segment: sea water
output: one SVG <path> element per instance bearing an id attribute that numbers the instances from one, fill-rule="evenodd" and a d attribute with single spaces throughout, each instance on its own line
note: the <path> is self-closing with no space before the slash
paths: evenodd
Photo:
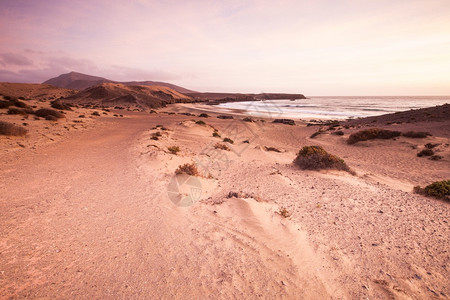
<path id="1" fill-rule="evenodd" d="M 345 97 L 341 96 L 337 97 L 330 97 L 311 97 L 307 99 L 289 100 L 270 100 L 220 103 L 217 107 L 227 110 L 239 110 L 249 115 L 256 116 L 274 118 L 315 119 L 342 119 L 357 118 L 380 115 L 413 109 L 417 109 L 450 103 L 450 96 L 391 96 Z"/>

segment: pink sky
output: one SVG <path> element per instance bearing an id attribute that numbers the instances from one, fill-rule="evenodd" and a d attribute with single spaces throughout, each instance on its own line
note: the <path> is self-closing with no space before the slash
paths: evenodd
<path id="1" fill-rule="evenodd" d="M 52 0 L 40 1 L 18 0 L 0 0 L 0 81 L 21 82 L 42 82 L 52 77 L 73 71 L 104 77 L 114 80 L 157 80 L 170 82 L 188 88 L 201 91 L 258 92 L 297 92 L 309 95 L 450 95 L 450 0 L 380 0 L 206 1 L 96 0 L 82 1 Z"/>

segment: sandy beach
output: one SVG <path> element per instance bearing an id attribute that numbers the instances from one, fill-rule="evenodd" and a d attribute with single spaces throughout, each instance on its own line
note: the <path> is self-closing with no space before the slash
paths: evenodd
<path id="1" fill-rule="evenodd" d="M 389 126 L 402 131 L 420 128 L 434 134 L 424 139 L 400 137 L 394 140 L 376 140 L 347 145 L 346 140 L 350 134 L 364 127 L 344 129 L 345 136 L 322 134 L 315 138 L 309 138 L 319 128 L 297 121 L 295 126 L 272 123 L 270 119 L 245 122 L 236 114 L 233 119 L 219 119 L 212 109 L 207 111 L 209 118 L 198 118 L 206 108 L 197 104 L 182 104 L 160 109 L 157 114 L 119 110 L 93 117 L 90 109 L 76 109 L 58 122 L 43 121 L 30 122 L 28 137 L 0 137 L 1 153 L 0 299 L 48 298 L 256 299 L 445 299 L 450 297 L 449 242 L 449 202 L 412 193 L 413 187 L 449 178 L 449 122 L 400 124 Z M 343 171 L 302 171 L 292 163 L 299 149 L 308 145 L 317 145 L 342 158 L 357 174 L 353 175 Z M 415 155 L 427 143 L 439 143 L 438 153 L 444 158 L 435 162 Z M 174 175 L 177 167 L 187 163 L 195 163 L 201 174 L 190 179 Z M 191 202 L 177 206 L 177 199 L 187 196 Z M 217 143 L 226 145 L 230 151 L 215 149 Z M 74 123 L 80 113 L 86 115 L 82 123 Z M 167 149 L 177 145 L 180 151 L 175 155 Z M 72 129 L 74 124 L 85 126 L 82 130 Z M 234 144 L 222 142 L 225 137 L 232 139 Z M 212 136 L 215 129 L 222 138 Z M 10 122 L 18 116 L 6 116 Z"/>

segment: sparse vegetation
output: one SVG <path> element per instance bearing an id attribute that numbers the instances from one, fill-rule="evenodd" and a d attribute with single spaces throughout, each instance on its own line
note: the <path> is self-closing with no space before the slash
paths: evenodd
<path id="1" fill-rule="evenodd" d="M 434 143 L 436 144 L 431 143 L 427 143 L 426 145 L 425 143 L 425 147 L 428 149 L 432 149 L 440 145 L 440 143 Z"/>
<path id="2" fill-rule="evenodd" d="M 67 110 L 71 111 L 72 110 L 70 106 L 66 103 L 64 103 L 59 100 L 55 100 L 50 102 L 51 103 L 51 107 L 55 109 L 63 110 Z"/>
<path id="3" fill-rule="evenodd" d="M 94 112 L 93 111 L 91 115 L 96 116 L 100 116 L 99 112 L 95 111 Z"/>
<path id="4" fill-rule="evenodd" d="M 275 212 L 284 218 L 288 218 L 293 214 L 287 210 L 287 209 L 283 207 L 278 210 L 280 211 Z"/>
<path id="5" fill-rule="evenodd" d="M 434 161 L 439 160 L 443 159 L 443 156 L 439 155 L 433 155 L 428 159 L 432 160 L 436 160 Z"/>
<path id="6" fill-rule="evenodd" d="M 81 118 L 85 118 L 85 117 L 84 113 L 83 115 L 79 115 L 78 117 Z"/>
<path id="7" fill-rule="evenodd" d="M 404 133 L 403 132 L 402 136 L 410 138 L 425 138 L 432 135 L 428 132 L 421 132 L 409 131 Z"/>
<path id="8" fill-rule="evenodd" d="M 298 152 L 297 156 L 294 160 L 294 164 L 302 169 L 307 170 L 313 170 L 330 169 L 343 170 L 348 172 L 354 175 L 354 173 L 347 165 L 342 159 L 334 155 L 328 153 L 320 146 L 305 146 Z"/>
<path id="9" fill-rule="evenodd" d="M 267 146 L 264 147 L 266 151 L 271 151 L 280 153 L 282 152 L 278 149 L 274 147 L 265 147 Z"/>
<path id="10" fill-rule="evenodd" d="M 20 108 L 27 108 L 29 107 L 28 104 L 27 104 L 24 102 L 17 100 L 16 100 L 12 102 L 13 105 Z"/>
<path id="11" fill-rule="evenodd" d="M 0 109 L 8 108 L 8 107 L 12 105 L 12 103 L 10 101 L 0 100 Z"/>
<path id="12" fill-rule="evenodd" d="M 446 200 L 446 201 L 450 201 L 450 180 L 442 180 L 444 181 L 440 181 L 434 182 L 424 188 L 422 188 L 419 186 L 414 187 L 414 192 L 427 196 L 433 197 Z"/>
<path id="13" fill-rule="evenodd" d="M 343 136 L 344 134 L 345 133 L 341 130 L 337 130 L 336 132 L 335 130 L 332 134 L 331 132 L 332 135 Z"/>
<path id="14" fill-rule="evenodd" d="M 201 115 L 200 113 L 198 117 L 207 118 L 209 117 L 209 115 L 205 113 L 201 113 Z"/>
<path id="15" fill-rule="evenodd" d="M 27 113 L 24 109 L 20 108 L 12 107 L 8 109 L 7 113 L 13 115 L 27 115 Z"/>
<path id="16" fill-rule="evenodd" d="M 291 119 L 276 119 L 272 122 L 274 123 L 278 123 L 290 125 L 295 125 L 295 121 Z"/>
<path id="17" fill-rule="evenodd" d="M 219 137 L 220 139 L 221 135 L 216 131 L 215 130 L 212 134 L 213 137 Z"/>
<path id="18" fill-rule="evenodd" d="M 151 138 L 153 140 L 159 140 L 159 136 L 160 137 L 162 136 L 160 132 L 159 131 L 157 132 L 152 133 Z"/>
<path id="19" fill-rule="evenodd" d="M 180 148 L 177 146 L 171 146 L 167 148 L 169 151 L 171 153 L 175 155 L 177 155 L 178 152 L 180 152 Z"/>
<path id="20" fill-rule="evenodd" d="M 156 114 L 158 113 L 154 110 L 150 110 L 150 112 L 148 113 L 152 114 Z"/>
<path id="21" fill-rule="evenodd" d="M 434 155 L 434 151 L 431 149 L 427 149 L 429 148 L 425 149 L 424 149 L 418 153 L 417 154 L 418 157 L 429 156 L 430 156 Z"/>
<path id="22" fill-rule="evenodd" d="M 204 126 L 205 125 L 207 124 L 203 121 L 201 120 L 199 120 L 195 122 L 196 124 Z"/>
<path id="23" fill-rule="evenodd" d="M 359 131 L 350 135 L 347 141 L 348 144 L 354 144 L 361 141 L 365 141 L 373 139 L 391 139 L 397 137 L 401 135 L 401 132 L 397 131 L 386 130 L 377 128 L 370 128 L 372 129 L 368 129 L 360 131 Z"/>
<path id="24" fill-rule="evenodd" d="M 319 135 L 324 134 L 324 132 L 320 130 L 319 130 L 315 132 L 309 137 L 313 139 Z"/>
<path id="25" fill-rule="evenodd" d="M 0 121 L 0 133 L 1 135 L 14 136 L 24 136 L 28 132 L 27 129 L 24 128 L 8 122 Z"/>
<path id="26" fill-rule="evenodd" d="M 183 165 L 181 165 L 176 169 L 175 174 L 179 175 L 182 174 L 186 174 L 192 176 L 199 176 L 200 174 L 195 164 L 193 163 L 187 163 Z"/>
<path id="27" fill-rule="evenodd" d="M 46 118 L 47 120 L 47 116 L 52 116 L 56 118 L 56 119 L 63 118 L 64 116 L 62 113 L 53 109 L 43 108 L 41 108 L 34 112 L 35 115 L 39 117 Z"/>
<path id="28" fill-rule="evenodd" d="M 217 117 L 217 118 L 222 119 L 234 119 L 233 116 L 225 115 L 220 115 L 218 116 Z"/>
<path id="29" fill-rule="evenodd" d="M 245 122 L 255 122 L 252 118 L 248 117 L 246 117 L 242 120 Z"/>
<path id="30" fill-rule="evenodd" d="M 215 149 L 225 150 L 226 151 L 230 151 L 230 148 L 228 146 L 224 144 L 216 143 L 214 146 Z"/>
<path id="31" fill-rule="evenodd" d="M 227 137 L 223 139 L 223 142 L 228 142 L 226 143 L 234 144 L 234 141 L 231 139 Z"/>

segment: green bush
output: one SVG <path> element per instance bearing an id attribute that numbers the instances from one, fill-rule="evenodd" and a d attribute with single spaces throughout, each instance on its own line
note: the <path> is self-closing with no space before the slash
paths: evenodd
<path id="1" fill-rule="evenodd" d="M 320 146 L 305 146 L 298 152 L 297 156 L 294 160 L 294 164 L 302 169 L 309 170 L 334 169 L 347 171 L 348 172 L 354 174 L 354 173 L 347 165 L 342 159 L 334 155 L 328 153 Z"/>
<path id="2" fill-rule="evenodd" d="M 350 135 L 347 141 L 348 144 L 354 144 L 360 141 L 364 141 L 374 139 L 389 139 L 397 137 L 401 135 L 401 132 L 397 131 L 386 130 L 377 128 L 370 128 L 372 129 L 368 129 L 360 131 L 359 131 Z"/>
<path id="3" fill-rule="evenodd" d="M 417 193 L 427 196 L 433 197 L 450 201 L 450 180 L 444 180 L 442 181 L 438 181 L 426 186 L 425 188 L 422 188 L 418 186 L 414 187 L 414 191 Z"/>

